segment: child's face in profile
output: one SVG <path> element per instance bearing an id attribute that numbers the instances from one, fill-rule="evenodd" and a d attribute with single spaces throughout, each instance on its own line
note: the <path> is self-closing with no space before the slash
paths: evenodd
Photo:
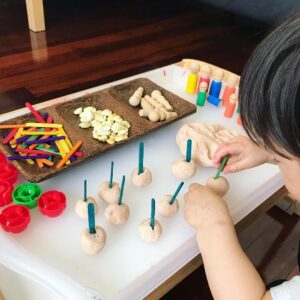
<path id="1" fill-rule="evenodd" d="M 298 158 L 293 157 L 290 155 L 287 156 L 290 158 L 286 158 L 277 154 L 274 154 L 274 157 L 283 176 L 284 182 L 289 192 L 294 199 L 300 201 L 300 159 Z"/>

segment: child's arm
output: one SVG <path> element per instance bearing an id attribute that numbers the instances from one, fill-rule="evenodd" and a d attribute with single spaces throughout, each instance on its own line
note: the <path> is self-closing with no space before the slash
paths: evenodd
<path id="1" fill-rule="evenodd" d="M 223 171 L 226 173 L 235 172 L 250 168 L 269 162 L 269 163 L 273 162 L 273 156 L 267 151 L 263 148 L 255 144 L 248 138 L 244 136 L 238 136 L 231 141 L 227 143 L 220 145 L 215 154 L 213 161 L 217 167 L 219 166 L 221 161 L 224 156 L 229 155 L 230 157 Z"/>
<path id="2" fill-rule="evenodd" d="M 235 232 L 233 224 L 224 200 L 206 188 L 198 184 L 192 184 L 189 191 L 185 196 L 185 220 L 197 229 L 197 238 L 210 288 L 215 300 L 271 300 L 272 298 L 269 292 L 266 292 L 265 285 L 257 272 L 241 248 Z"/>

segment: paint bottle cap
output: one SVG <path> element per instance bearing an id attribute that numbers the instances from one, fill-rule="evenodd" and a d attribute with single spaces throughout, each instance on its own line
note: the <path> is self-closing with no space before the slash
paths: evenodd
<path id="1" fill-rule="evenodd" d="M 36 207 L 37 205 L 38 199 L 41 195 L 42 194 L 42 190 L 40 186 L 34 183 L 26 183 L 21 185 L 20 185 L 14 190 L 13 195 L 12 194 L 14 203 L 21 205 L 23 205 L 31 209 Z"/>
<path id="2" fill-rule="evenodd" d="M 65 194 L 59 191 L 55 190 L 51 190 L 46 192 L 41 195 L 38 201 L 38 207 L 41 213 L 46 216 L 53 218 L 58 216 L 62 214 L 62 213 L 66 207 L 66 198 Z"/>

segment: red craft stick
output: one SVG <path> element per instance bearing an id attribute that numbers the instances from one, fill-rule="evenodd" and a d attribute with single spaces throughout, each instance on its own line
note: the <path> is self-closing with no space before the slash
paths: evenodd
<path id="1" fill-rule="evenodd" d="M 15 150 L 21 153 L 34 154 L 49 155 L 49 156 L 52 155 L 57 155 L 55 154 L 54 153 L 41 150 L 26 149 L 18 148 Z"/>
<path id="2" fill-rule="evenodd" d="M 38 112 L 39 111 L 36 111 L 32 105 L 28 102 L 25 103 L 26 106 L 35 117 L 38 121 L 38 122 L 43 123 L 45 123 L 45 121 Z"/>
<path id="3" fill-rule="evenodd" d="M 84 152 L 82 151 L 78 151 L 74 153 L 75 156 L 80 157 L 84 157 Z"/>
<path id="4" fill-rule="evenodd" d="M 2 142 L 2 144 L 6 144 L 10 142 L 10 139 L 11 141 L 17 132 L 18 130 L 18 128 L 15 128 L 10 131 L 10 132 Z"/>
<path id="5" fill-rule="evenodd" d="M 46 122 L 50 124 L 51 123 L 53 122 L 53 119 L 50 115 L 49 117 L 48 115 L 47 120 Z M 46 128 L 45 130 L 46 132 L 51 130 L 51 128 Z"/>

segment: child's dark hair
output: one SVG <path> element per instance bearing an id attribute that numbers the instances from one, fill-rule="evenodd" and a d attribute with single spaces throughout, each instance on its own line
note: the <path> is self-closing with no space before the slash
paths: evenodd
<path id="1" fill-rule="evenodd" d="M 294 156 L 300 157 L 300 12 L 290 18 L 279 26 L 265 39 L 261 43 L 254 52 L 250 58 L 243 72 L 241 79 L 239 98 L 241 119 L 245 130 L 252 140 L 281 155 L 284 155 L 279 149 L 281 147 Z"/>

